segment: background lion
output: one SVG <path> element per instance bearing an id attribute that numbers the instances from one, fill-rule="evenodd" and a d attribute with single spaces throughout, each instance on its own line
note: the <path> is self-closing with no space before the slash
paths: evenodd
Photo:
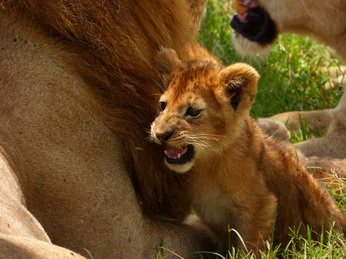
<path id="1" fill-rule="evenodd" d="M 183 57 L 187 58 L 198 29 L 199 20 L 206 1 L 163 0 L 151 1 L 88 0 L 76 1 L 2 0 L 0 7 L 0 141 L 1 148 L 0 173 L 0 258 L 36 257 L 60 258 L 77 257 L 71 250 L 82 253 L 85 247 L 95 256 L 102 258 L 147 258 L 155 253 L 155 247 L 163 240 L 163 245 L 184 256 L 190 252 L 206 248 L 207 240 L 199 231 L 175 222 L 181 221 L 190 210 L 188 195 L 180 191 L 184 186 L 186 176 L 169 173 L 162 163 L 163 155 L 147 139 L 147 132 L 156 112 L 155 96 L 160 93 L 158 72 L 154 69 L 153 57 L 160 45 L 173 48 Z"/>
<path id="2" fill-rule="evenodd" d="M 235 0 L 235 5 L 238 14 L 232 18 L 231 24 L 235 31 L 235 46 L 239 52 L 246 54 L 263 51 L 267 47 L 273 42 L 279 33 L 296 33 L 310 35 L 316 38 L 325 44 L 333 48 L 342 59 L 346 62 L 346 48 L 344 47 L 346 40 L 346 5 L 342 0 L 324 1 L 318 1 L 296 0 L 291 1 L 265 0 L 253 0 L 247 1 Z M 298 128 L 300 118 L 307 123 L 310 128 L 327 133 L 321 138 L 315 139 L 303 142 L 296 145 L 306 156 L 330 156 L 336 158 L 346 158 L 346 119 L 345 115 L 346 111 L 346 96 L 344 95 L 335 109 L 307 112 L 293 112 L 276 115 L 272 117 L 278 119 L 286 123 L 288 120 L 288 126 L 292 128 Z"/>

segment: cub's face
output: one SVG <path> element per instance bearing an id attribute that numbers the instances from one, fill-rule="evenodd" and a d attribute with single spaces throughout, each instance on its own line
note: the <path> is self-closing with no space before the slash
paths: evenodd
<path id="1" fill-rule="evenodd" d="M 234 120 L 234 113 L 228 103 L 228 99 L 217 87 L 220 82 L 218 75 L 218 68 L 205 66 L 197 63 L 190 65 L 189 70 L 185 67 L 173 72 L 169 78 L 167 91 L 161 97 L 159 101 L 160 113 L 156 119 L 152 124 L 151 131 L 151 137 L 156 143 L 165 145 L 166 163 L 170 169 L 179 172 L 186 172 L 192 167 L 196 159 L 201 158 L 208 152 L 216 151 L 219 147 L 224 135 L 227 134 L 226 129 L 228 121 Z"/>
<path id="2" fill-rule="evenodd" d="M 165 49 L 167 55 L 161 54 L 162 62 L 173 62 L 170 73 L 166 74 L 166 85 L 167 89 L 159 99 L 160 113 L 151 126 L 151 137 L 156 143 L 164 146 L 165 162 L 170 169 L 179 173 L 183 173 L 189 171 L 195 163 L 222 150 L 227 145 L 238 135 L 237 131 L 246 117 L 255 96 L 258 76 L 255 70 L 246 64 L 236 64 L 226 68 L 216 64 L 196 61 L 187 63 L 180 61 L 172 50 Z M 175 60 L 169 60 L 168 56 L 173 54 Z"/>

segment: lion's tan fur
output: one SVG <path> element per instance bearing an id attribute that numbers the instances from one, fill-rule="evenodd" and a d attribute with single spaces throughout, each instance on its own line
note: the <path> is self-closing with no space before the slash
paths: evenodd
<path id="1" fill-rule="evenodd" d="M 167 75 L 167 89 L 159 100 L 166 104 L 152 125 L 151 136 L 155 142 L 169 148 L 173 147 L 178 149 L 193 145 L 193 156 L 186 164 L 166 162 L 170 169 L 181 174 L 191 169 L 188 189 L 192 196 L 192 206 L 201 217 L 211 228 L 219 239 L 220 248 L 227 250 L 229 241 L 238 248 L 244 248 L 234 233 L 228 234 L 228 226 L 239 232 L 248 248 L 258 256 L 258 248 L 264 249 L 274 228 L 275 243 L 285 247 L 290 239 L 290 229 L 300 229 L 302 234 L 306 234 L 306 225 L 310 225 L 317 233 L 330 230 L 335 220 L 335 226 L 346 233 L 346 217 L 323 186 L 304 167 L 290 147 L 264 135 L 261 130 L 249 115 L 249 111 L 257 91 L 258 73 L 251 67 L 244 64 L 234 64 L 225 68 L 219 64 L 202 61 L 180 61 L 173 51 L 165 49 L 158 54 L 167 67 L 167 60 L 171 62 L 171 73 Z M 191 117 L 188 112 L 191 107 L 198 107 L 201 111 L 197 117 Z M 170 137 L 162 138 L 168 131 Z"/>
<path id="2" fill-rule="evenodd" d="M 156 112 L 155 96 L 160 93 L 159 75 L 155 69 L 153 56 L 160 46 L 174 47 L 185 58 L 190 54 L 198 26 L 194 25 L 201 15 L 194 11 L 194 4 L 204 6 L 205 1 L 190 1 L 191 7 L 184 0 L 172 1 L 44 1 L 27 0 L 23 1 L 2 0 L 0 7 L 0 144 L 7 155 L 0 160 L 12 170 L 10 175 L 7 166 L 0 168 L 0 201 L 17 210 L 15 214 L 5 209 L 0 211 L 1 257 L 15 257 L 25 253 L 39 257 L 53 257 L 61 252 L 61 257 L 67 258 L 65 251 L 49 242 L 86 254 L 83 248 L 88 249 L 95 257 L 116 258 L 147 258 L 155 253 L 155 247 L 163 240 L 164 245 L 182 255 L 198 249 L 206 239 L 191 228 L 177 223 L 162 222 L 151 217 L 180 222 L 189 211 L 190 200 L 179 190 L 185 186 L 185 176 L 171 174 L 156 158 L 163 157 L 154 145 L 147 140 L 146 133 Z M 12 220 L 27 227 L 18 228 L 11 224 Z M 4 248 L 13 243 L 12 249 Z"/>
<path id="3" fill-rule="evenodd" d="M 295 33 L 312 36 L 328 46 L 334 49 L 336 54 L 346 63 L 346 50 L 345 46 L 346 40 L 346 6 L 343 0 L 321 1 L 297 0 L 285 1 L 287 0 L 258 0 L 259 5 L 266 9 L 276 24 L 279 33 Z M 346 121 L 345 113 L 346 99 L 345 94 L 335 109 L 307 112 L 293 112 L 276 115 L 273 118 L 287 123 L 290 128 L 295 129 L 300 125 L 300 119 L 307 123 L 310 128 L 320 131 L 325 134 L 322 138 L 305 141 L 296 145 L 303 154 L 307 156 L 328 156 L 336 158 L 346 158 Z M 264 50 L 263 47 L 255 42 L 251 42 L 238 34 L 235 37 L 235 46 L 241 53 L 248 54 L 252 52 L 258 53 Z M 270 131 L 270 127 L 266 129 Z"/>

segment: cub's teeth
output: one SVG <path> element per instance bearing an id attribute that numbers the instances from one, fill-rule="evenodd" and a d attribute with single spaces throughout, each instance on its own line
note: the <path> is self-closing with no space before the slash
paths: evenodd
<path id="1" fill-rule="evenodd" d="M 187 147 L 185 148 L 178 148 L 170 147 L 166 147 L 166 149 L 164 151 L 165 155 L 170 158 L 173 159 L 180 159 L 182 155 L 184 155 L 187 151 Z"/>

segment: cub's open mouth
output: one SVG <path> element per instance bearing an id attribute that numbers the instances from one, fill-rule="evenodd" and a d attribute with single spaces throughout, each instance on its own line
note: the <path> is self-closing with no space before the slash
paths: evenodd
<path id="1" fill-rule="evenodd" d="M 166 157 L 166 161 L 171 164 L 184 164 L 192 160 L 194 153 L 194 149 L 192 145 L 188 145 L 187 147 L 181 149 L 168 146 L 166 147 L 164 153 L 165 151 Z"/>
<path id="2" fill-rule="evenodd" d="M 237 12 L 232 18 L 230 24 L 234 30 L 242 35 L 249 40 L 257 42 L 263 45 L 271 44 L 277 37 L 277 32 L 276 27 L 274 22 L 267 11 L 261 7 L 255 2 L 251 0 L 235 0 L 235 8 Z"/>

